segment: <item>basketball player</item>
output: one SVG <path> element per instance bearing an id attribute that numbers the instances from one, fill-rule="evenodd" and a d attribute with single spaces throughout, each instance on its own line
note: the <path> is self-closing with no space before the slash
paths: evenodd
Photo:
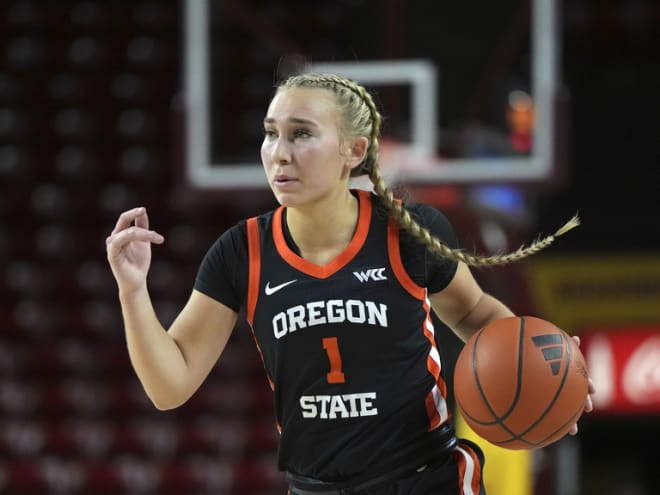
<path id="1" fill-rule="evenodd" d="M 130 358 L 148 396 L 160 410 L 180 406 L 197 390 L 224 350 L 240 309 L 244 306 L 273 391 L 277 426 L 280 431 L 278 467 L 286 472 L 291 494 L 484 494 L 482 478 L 483 454 L 476 444 L 456 438 L 445 399 L 446 389 L 430 316 L 431 308 L 463 341 L 484 325 L 513 314 L 503 303 L 480 289 L 467 266 L 517 261 L 553 242 L 553 236 L 504 257 L 480 258 L 458 251 L 452 227 L 439 211 L 421 204 L 405 205 L 395 199 L 380 175 L 377 159 L 381 117 L 369 93 L 355 82 L 330 74 L 308 74 L 291 77 L 279 87 L 266 113 L 261 157 L 267 178 L 281 208 L 237 224 L 219 237 L 202 261 L 191 297 L 167 332 L 154 314 L 146 282 L 151 256 L 151 243 L 161 244 L 164 237 L 150 229 L 146 210 L 140 207 L 123 213 L 107 241 L 107 256 L 118 285 Z M 349 178 L 366 174 L 372 181 L 375 193 L 349 189 Z"/>

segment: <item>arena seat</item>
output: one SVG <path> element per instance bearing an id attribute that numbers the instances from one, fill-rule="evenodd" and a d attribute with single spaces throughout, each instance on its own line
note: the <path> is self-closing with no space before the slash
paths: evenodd
<path id="1" fill-rule="evenodd" d="M 276 431 L 272 413 L 272 398 L 251 333 L 245 324 L 238 325 L 222 358 L 190 402 L 173 411 L 158 411 L 147 397 L 130 364 L 115 283 L 105 257 L 105 240 L 122 211 L 142 204 L 148 208 L 153 227 L 166 235 L 166 244 L 155 247 L 149 282 L 158 314 L 167 325 L 188 298 L 201 257 L 219 234 L 237 220 L 243 205 L 229 206 L 194 193 L 180 182 L 172 105 L 179 96 L 181 61 L 180 2 L 141 1 L 127 2 L 6 0 L 0 4 L 3 57 L 0 67 L 0 458 L 0 492 L 24 495 L 54 493 L 149 495 L 265 495 L 284 493 L 282 477 L 273 471 Z M 259 81 L 249 76 L 252 96 L 259 92 Z M 270 466 L 265 474 L 256 472 L 259 462 Z"/>

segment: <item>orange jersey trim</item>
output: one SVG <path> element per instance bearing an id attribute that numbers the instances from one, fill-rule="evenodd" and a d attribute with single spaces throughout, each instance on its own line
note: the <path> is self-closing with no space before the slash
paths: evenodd
<path id="1" fill-rule="evenodd" d="M 247 220 L 248 249 L 249 259 L 249 271 L 247 301 L 247 319 L 252 327 L 257 302 L 259 294 L 260 273 L 261 265 L 260 240 L 260 236 L 256 216 Z"/>
<path id="2" fill-rule="evenodd" d="M 390 218 L 388 222 L 388 250 L 390 262 L 396 277 L 404 288 L 416 299 L 423 300 L 426 298 L 426 289 L 416 284 L 410 277 L 402 263 L 400 251 L 400 242 L 399 228 L 395 220 Z"/>
<path id="3" fill-rule="evenodd" d="M 259 295 L 261 260 L 260 237 L 257 218 L 253 217 L 248 219 L 246 223 L 247 227 L 248 243 L 249 267 L 248 287 L 247 300 L 246 317 L 251 328 L 254 341 L 265 369 L 265 364 L 262 351 L 253 328 L 254 316 Z M 275 389 L 275 385 L 267 371 L 266 376 L 272 391 Z"/>
<path id="4" fill-rule="evenodd" d="M 435 385 L 426 397 L 425 404 L 429 421 L 429 432 L 449 419 L 450 415 L 446 405 L 447 387 L 441 375 L 441 367 L 439 353 L 436 345 L 433 325 L 430 315 L 431 308 L 426 289 L 416 284 L 408 274 L 401 259 L 400 246 L 400 230 L 395 220 L 390 218 L 388 225 L 388 250 L 390 263 L 398 281 L 411 296 L 421 301 L 426 315 L 423 325 L 423 332 L 425 337 L 431 345 L 431 350 L 427 358 L 427 369 L 434 379 Z"/>
<path id="5" fill-rule="evenodd" d="M 282 222 L 283 207 L 278 207 L 273 216 L 273 231 L 274 241 L 278 252 L 283 259 L 294 268 L 308 275 L 321 279 L 329 278 L 351 261 L 358 253 L 366 240 L 370 224 L 372 207 L 370 193 L 364 190 L 358 190 L 359 208 L 359 216 L 356 230 L 349 244 L 343 252 L 326 265 L 321 266 L 304 259 L 290 249 L 285 240 Z"/>
<path id="6" fill-rule="evenodd" d="M 461 495 L 470 494 L 477 494 L 481 493 L 481 480 L 482 466 L 479 458 L 472 448 L 465 443 L 459 443 L 452 453 L 454 460 L 458 467 L 459 477 L 458 475 L 459 492 Z"/>

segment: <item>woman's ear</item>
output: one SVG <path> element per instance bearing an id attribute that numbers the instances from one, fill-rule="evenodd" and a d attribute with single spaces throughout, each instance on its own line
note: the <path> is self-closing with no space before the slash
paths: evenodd
<path id="1" fill-rule="evenodd" d="M 359 136 L 353 140 L 348 151 L 348 164 L 351 170 L 360 165 L 364 161 L 369 146 L 369 142 L 368 138 L 363 136 Z"/>

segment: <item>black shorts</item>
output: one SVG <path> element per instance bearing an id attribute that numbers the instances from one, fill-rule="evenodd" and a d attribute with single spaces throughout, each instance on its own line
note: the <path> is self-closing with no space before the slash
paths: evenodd
<path id="1" fill-rule="evenodd" d="M 482 450 L 470 440 L 460 439 L 458 444 L 449 454 L 422 466 L 412 467 L 393 480 L 390 476 L 381 480 L 376 479 L 356 487 L 331 488 L 326 486 L 300 488 L 295 486 L 295 480 L 289 478 L 289 495 L 425 495 L 486 495 L 483 480 L 484 456 Z"/>

